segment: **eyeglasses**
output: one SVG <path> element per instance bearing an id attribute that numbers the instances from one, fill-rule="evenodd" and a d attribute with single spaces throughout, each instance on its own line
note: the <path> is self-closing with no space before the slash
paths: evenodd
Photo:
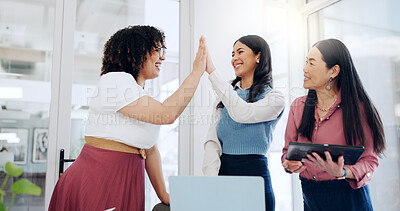
<path id="1" fill-rule="evenodd" d="M 166 47 L 159 47 L 154 49 L 156 50 L 154 51 L 158 52 L 160 58 L 165 56 L 166 52 Z"/>

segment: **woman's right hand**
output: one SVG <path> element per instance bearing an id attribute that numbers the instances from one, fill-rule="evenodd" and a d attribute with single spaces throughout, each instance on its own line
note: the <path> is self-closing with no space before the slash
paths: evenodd
<path id="1" fill-rule="evenodd" d="M 199 41 L 199 46 L 195 59 L 193 63 L 193 71 L 194 73 L 198 73 L 201 75 L 203 74 L 206 68 L 206 63 L 207 51 L 205 41 L 205 37 L 203 36 L 202 35 Z"/>
<path id="2" fill-rule="evenodd" d="M 300 173 L 306 169 L 306 165 L 305 167 L 301 161 L 293 161 L 285 160 L 282 164 L 282 165 L 285 169 L 286 171 L 294 173 Z"/>

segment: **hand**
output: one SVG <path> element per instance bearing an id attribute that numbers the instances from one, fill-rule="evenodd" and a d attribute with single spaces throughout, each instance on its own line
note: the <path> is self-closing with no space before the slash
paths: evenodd
<path id="1" fill-rule="evenodd" d="M 285 160 L 282 164 L 283 167 L 288 171 L 294 173 L 300 173 L 306 169 L 306 165 L 305 167 L 301 161 L 293 161 Z"/>
<path id="2" fill-rule="evenodd" d="M 199 46 L 195 59 L 193 63 L 193 72 L 198 73 L 201 75 L 204 73 L 206 66 L 206 57 L 207 51 L 205 41 L 204 35 L 203 37 L 202 35 L 199 41 Z"/>
<path id="3" fill-rule="evenodd" d="M 343 156 L 340 156 L 337 163 L 333 162 L 332 158 L 329 152 L 325 150 L 324 154 L 325 153 L 326 160 L 323 160 L 315 151 L 311 154 L 313 155 L 307 154 L 308 159 L 305 159 L 304 163 L 305 162 L 312 164 L 320 168 L 325 171 L 329 174 L 335 177 L 340 177 L 344 175 L 344 171 L 343 168 L 344 164 L 344 160 Z"/>
<path id="4" fill-rule="evenodd" d="M 159 198 L 161 201 L 162 202 L 167 205 L 170 205 L 170 197 L 168 193 L 166 192 L 162 194 L 159 196 Z"/>
<path id="5" fill-rule="evenodd" d="M 206 71 L 209 75 L 210 74 L 215 71 L 216 68 L 215 67 L 212 61 L 211 56 L 208 50 L 208 49 L 207 47 L 207 52 L 206 67 Z"/>

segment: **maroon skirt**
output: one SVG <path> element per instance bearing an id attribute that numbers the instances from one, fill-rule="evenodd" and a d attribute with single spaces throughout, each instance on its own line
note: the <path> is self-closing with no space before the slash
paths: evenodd
<path id="1" fill-rule="evenodd" d="M 58 181 L 54 190 L 49 206 L 49 210 L 54 211 L 90 211 L 92 210 L 101 211 L 109 209 L 116 211 L 128 210 L 135 211 L 144 211 L 145 204 L 144 181 L 144 170 L 145 162 L 138 154 L 134 154 L 101 149 L 85 144 L 80 154 L 76 160 L 62 175 Z"/>

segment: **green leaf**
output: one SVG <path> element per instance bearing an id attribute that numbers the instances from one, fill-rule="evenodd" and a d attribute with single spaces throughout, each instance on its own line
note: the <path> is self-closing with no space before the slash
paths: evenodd
<path id="1" fill-rule="evenodd" d="M 0 203 L 0 211 L 6 211 L 6 207 L 5 206 L 1 201 Z"/>
<path id="2" fill-rule="evenodd" d="M 6 194 L 6 192 L 1 189 L 0 190 L 0 196 L 5 196 Z"/>
<path id="3" fill-rule="evenodd" d="M 38 196 L 41 195 L 41 191 L 40 187 L 34 184 L 28 180 L 26 179 L 21 179 L 17 181 L 12 185 L 11 189 L 14 194 L 27 194 L 34 195 Z"/>
<path id="4" fill-rule="evenodd" d="M 5 166 L 5 169 L 6 173 L 14 177 L 18 177 L 23 173 L 23 169 L 20 167 L 10 162 L 7 162 Z"/>

